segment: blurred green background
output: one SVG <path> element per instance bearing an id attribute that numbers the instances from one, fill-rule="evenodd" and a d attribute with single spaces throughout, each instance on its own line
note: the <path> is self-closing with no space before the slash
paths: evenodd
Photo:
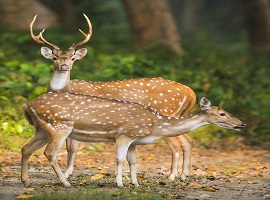
<path id="1" fill-rule="evenodd" d="M 267 40 L 263 41 L 263 31 L 255 34 L 251 32 L 270 29 L 264 24 L 257 24 L 254 16 L 248 15 L 246 11 L 253 6 L 258 6 L 254 0 L 243 1 L 237 0 L 220 1 L 206 0 L 197 1 L 193 0 L 177 0 L 164 1 L 167 5 L 178 33 L 177 37 L 181 38 L 179 45 L 182 50 L 180 54 L 161 42 L 157 41 L 151 41 L 145 45 L 138 44 L 136 40 L 136 33 L 132 27 L 132 21 L 129 14 L 130 10 L 124 5 L 130 2 L 126 0 L 97 0 L 85 1 L 79 0 L 59 1 L 59 5 L 52 5 L 51 1 L 30 0 L 50 9 L 48 16 L 56 18 L 55 23 L 48 24 L 43 37 L 65 50 L 75 42 L 82 40 L 82 36 L 77 29 L 87 30 L 86 23 L 81 13 L 87 14 L 93 24 L 93 35 L 90 41 L 85 46 L 88 50 L 88 54 L 84 59 L 75 62 L 71 74 L 71 79 L 80 79 L 94 81 L 107 81 L 143 77 L 161 77 L 170 79 L 187 85 L 193 89 L 198 97 L 205 96 L 210 99 L 213 105 L 218 105 L 242 120 L 247 124 L 247 128 L 241 132 L 232 131 L 210 126 L 202 128 L 190 134 L 200 145 L 210 148 L 221 140 L 230 143 L 253 145 L 260 148 L 270 149 L 270 61 Z M 12 10 L 6 10 L 1 4 L 7 3 L 1 0 L 0 48 L 0 148 L 10 149 L 16 151 L 34 134 L 33 128 L 28 125 L 22 113 L 22 104 L 27 101 L 45 92 L 49 81 L 52 69 L 52 61 L 44 59 L 40 52 L 40 45 L 33 41 L 29 33 L 28 28 L 33 16 L 40 13 L 31 6 L 27 6 L 29 16 L 24 19 L 16 18 L 15 4 L 6 7 Z M 45 13 L 38 16 L 37 21 L 50 21 Z M 72 25 L 67 19 L 66 13 L 73 17 Z M 42 24 L 35 30 L 36 34 L 44 28 Z M 265 5 L 256 9 L 267 9 Z M 199 108 L 195 106 L 194 111 Z M 144 2 L 140 0 L 138 4 Z M 145 16 L 141 12 L 141 17 Z"/>

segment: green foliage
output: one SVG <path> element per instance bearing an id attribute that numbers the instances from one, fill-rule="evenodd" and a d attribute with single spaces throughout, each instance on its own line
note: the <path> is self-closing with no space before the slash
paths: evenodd
<path id="1" fill-rule="evenodd" d="M 193 41 L 189 40 L 183 40 L 184 56 L 176 57 L 163 48 L 154 47 L 144 52 L 134 51 L 128 32 L 123 31 L 123 20 L 118 24 L 113 24 L 112 32 L 109 32 L 109 24 L 102 24 L 106 27 L 99 27 L 98 23 L 94 21 L 100 29 L 95 30 L 93 37 L 87 47 L 88 53 L 86 58 L 75 62 L 71 75 L 72 79 L 80 79 L 96 81 L 108 81 L 142 77 L 161 77 L 171 79 L 186 84 L 194 90 L 198 97 L 205 96 L 211 100 L 213 105 L 219 105 L 236 116 L 244 120 L 247 124 L 246 130 L 240 133 L 218 128 L 205 128 L 192 136 L 201 141 L 202 146 L 209 146 L 199 133 L 204 133 L 208 140 L 215 141 L 219 138 L 235 137 L 239 134 L 246 138 L 247 144 L 257 144 L 270 139 L 269 133 L 270 127 L 269 122 L 270 114 L 270 72 L 268 55 L 256 54 L 247 51 L 247 46 L 244 40 L 224 43 L 215 43 L 203 34 L 194 37 Z M 52 62 L 43 58 L 39 52 L 40 46 L 33 41 L 28 33 L 16 32 L 3 32 L 0 38 L 0 132 L 1 139 L 0 147 L 19 149 L 13 141 L 13 137 L 27 138 L 33 134 L 33 129 L 29 126 L 24 118 L 22 110 L 23 103 L 45 92 L 49 81 Z M 71 45 L 73 41 L 81 41 L 81 35 L 66 35 L 57 30 L 52 29 L 46 37 L 49 41 L 53 41 L 61 35 L 61 39 L 57 45 L 63 50 Z M 121 17 L 117 15 L 114 20 Z M 100 33 L 95 36 L 96 32 Z"/>
<path id="2" fill-rule="evenodd" d="M 201 77 L 201 85 L 189 85 L 195 90 L 198 95 L 205 94 L 215 102 L 220 104 L 224 108 L 245 121 L 247 124 L 247 130 L 241 133 L 247 140 L 248 144 L 258 144 L 265 140 L 269 140 L 269 113 L 270 97 L 269 93 L 270 89 L 270 70 L 268 66 L 270 61 L 267 55 L 259 55 L 246 52 L 244 47 L 242 50 L 234 49 L 234 44 L 219 46 L 213 45 L 211 48 L 196 50 L 195 55 L 192 55 L 188 61 L 186 66 L 195 62 L 190 59 L 199 58 L 196 68 L 203 70 L 203 73 L 200 72 L 201 76 L 207 75 L 205 77 Z M 188 49 L 187 47 L 187 52 L 192 52 Z M 203 55 L 206 51 L 207 55 Z M 195 80 L 194 83 L 199 82 Z"/>
<path id="3" fill-rule="evenodd" d="M 0 147 L 10 148 L 17 151 L 20 147 L 21 143 L 25 143 L 19 138 L 27 138 L 33 135 L 32 127 L 31 129 L 23 116 L 22 108 L 22 104 L 28 100 L 33 98 L 45 92 L 46 90 L 46 85 L 49 80 L 49 76 L 51 67 L 37 60 L 25 58 L 28 56 L 31 58 L 33 52 L 25 53 L 27 44 L 26 35 L 19 33 L 5 33 L 1 35 L 0 60 L 0 131 L 0 135 L 2 139 L 0 143 Z M 18 45 L 22 45 L 18 49 Z M 27 37 L 29 41 L 29 36 L 27 36 Z"/>
<path id="4" fill-rule="evenodd" d="M 158 65 L 158 63 L 151 59 L 150 59 L 145 55 L 139 53 L 137 54 L 130 54 L 125 56 L 118 54 L 111 55 L 105 54 L 101 54 L 96 57 L 95 60 L 91 65 L 92 66 L 91 73 L 86 73 L 82 71 L 81 73 L 76 75 L 83 77 L 81 79 L 85 79 L 97 81 L 106 81 L 119 80 L 138 77 L 154 77 L 161 76 L 170 78 L 169 77 L 174 69 L 174 67 L 169 65 Z"/>

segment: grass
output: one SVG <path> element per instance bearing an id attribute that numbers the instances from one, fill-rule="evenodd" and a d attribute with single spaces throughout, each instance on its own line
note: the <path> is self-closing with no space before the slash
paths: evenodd
<path id="1" fill-rule="evenodd" d="M 128 182 L 130 181 L 123 177 L 125 187 L 121 189 L 116 187 L 115 180 L 115 174 L 107 174 L 103 179 L 95 180 L 91 180 L 88 178 L 85 179 L 85 176 L 79 177 L 76 178 L 76 181 L 72 181 L 73 188 L 68 189 L 61 186 L 59 187 L 53 185 L 54 191 L 47 192 L 33 196 L 29 199 L 38 200 L 59 200 L 63 199 L 68 200 L 87 199 L 100 200 L 98 199 L 108 200 L 112 199 L 143 200 L 148 200 L 155 199 L 160 200 L 165 199 L 169 199 L 170 197 L 179 195 L 176 190 L 180 192 L 179 187 L 180 182 L 178 181 L 172 182 L 167 180 L 165 176 L 154 177 L 148 177 L 140 178 L 140 176 L 144 176 L 144 173 L 139 174 L 138 179 L 144 179 L 140 181 L 140 187 L 135 187 Z M 59 183 L 56 184 L 59 186 Z"/>
<path id="2" fill-rule="evenodd" d="M 106 200 L 116 199 L 135 200 L 150 200 L 155 199 L 157 200 L 168 199 L 154 193 L 150 191 L 145 191 L 147 190 L 132 188 L 134 189 L 117 189 L 111 190 L 104 188 L 102 189 L 98 188 L 92 189 L 94 188 L 83 188 L 85 189 L 80 189 L 76 190 L 68 191 L 55 192 L 47 193 L 30 198 L 30 199 L 37 200 L 75 200 L 82 199 L 101 200 L 99 199 Z"/>

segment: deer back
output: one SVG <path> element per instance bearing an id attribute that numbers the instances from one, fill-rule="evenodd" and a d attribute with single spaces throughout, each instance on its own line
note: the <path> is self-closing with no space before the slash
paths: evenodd
<path id="1" fill-rule="evenodd" d="M 90 137 L 99 138 L 107 138 L 112 139 L 120 134 L 125 134 L 132 137 L 143 137 L 148 134 L 150 134 L 153 126 L 159 120 L 164 117 L 154 110 L 142 105 L 136 103 L 110 99 L 89 96 L 87 95 L 74 94 L 58 92 L 53 92 L 42 95 L 24 105 L 24 110 L 26 114 L 26 117 L 31 124 L 35 126 L 37 124 L 47 131 L 51 126 L 52 130 L 51 134 L 54 134 L 54 131 L 61 131 L 61 129 L 72 128 L 77 134 L 81 133 Z"/>
<path id="2" fill-rule="evenodd" d="M 161 113 L 168 116 L 178 116 L 182 114 L 191 109 L 194 105 L 196 101 L 196 96 L 193 90 L 187 86 L 173 81 L 161 78 L 140 78 L 138 79 L 133 79 L 117 81 L 109 82 L 92 82 L 82 81 L 76 80 L 70 81 L 71 92 L 76 93 L 88 94 L 90 95 L 116 99 L 127 101 L 131 101 L 137 103 L 147 105 Z"/>

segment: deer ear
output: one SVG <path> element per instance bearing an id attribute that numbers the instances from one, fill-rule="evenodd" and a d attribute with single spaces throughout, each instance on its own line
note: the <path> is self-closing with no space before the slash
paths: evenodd
<path id="1" fill-rule="evenodd" d="M 44 57 L 48 59 L 52 59 L 54 55 L 53 56 L 52 50 L 46 47 L 41 47 L 41 53 Z"/>
<path id="2" fill-rule="evenodd" d="M 208 110 L 211 108 L 211 103 L 207 98 L 203 97 L 202 96 L 199 100 L 199 103 L 201 110 L 207 111 Z"/>
<path id="3" fill-rule="evenodd" d="M 87 48 L 80 48 L 82 49 L 78 49 L 72 57 L 71 59 L 73 60 L 73 61 L 82 59 L 87 53 Z"/>

